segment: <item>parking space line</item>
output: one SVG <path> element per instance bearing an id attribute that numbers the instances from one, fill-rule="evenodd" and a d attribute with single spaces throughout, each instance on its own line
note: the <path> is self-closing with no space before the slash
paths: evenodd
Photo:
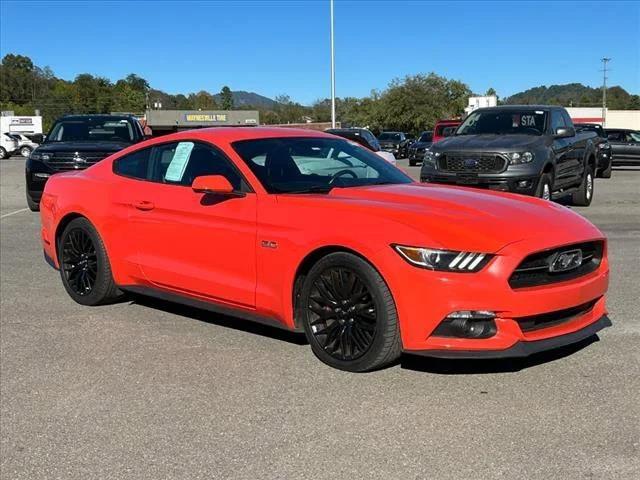
<path id="1" fill-rule="evenodd" d="M 19 210 L 5 214 L 0 216 L 0 219 L 3 219 L 10 216 L 29 210 L 28 208 L 24 208 Z"/>

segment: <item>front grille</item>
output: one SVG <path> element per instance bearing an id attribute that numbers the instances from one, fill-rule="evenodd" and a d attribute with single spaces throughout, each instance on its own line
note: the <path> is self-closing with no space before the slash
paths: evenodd
<path id="1" fill-rule="evenodd" d="M 509 283 L 512 288 L 520 288 L 536 286 L 571 280 L 595 271 L 601 263 L 604 247 L 604 243 L 600 241 L 593 241 L 556 248 L 532 254 L 526 257 L 515 270 L 509 279 Z M 568 271 L 552 272 L 549 268 L 560 253 L 578 249 L 581 250 L 582 260 L 579 266 Z"/>
<path id="2" fill-rule="evenodd" d="M 506 159 L 498 154 L 464 154 L 449 153 L 441 155 L 438 161 L 438 168 L 443 171 L 454 172 L 492 173 L 497 173 L 503 171 L 506 165 Z"/>
<path id="3" fill-rule="evenodd" d="M 598 298 L 578 306 L 562 310 L 535 315 L 515 318 L 523 332 L 529 332 L 562 324 L 584 315 L 591 311 L 600 298 Z"/>
<path id="4" fill-rule="evenodd" d="M 45 162 L 51 168 L 58 171 L 84 169 L 94 164 L 110 155 L 110 152 L 97 152 L 85 153 L 79 152 L 77 156 L 76 156 L 75 152 L 63 152 L 50 155 L 50 159 Z M 77 160 L 79 158 L 83 160 Z"/>

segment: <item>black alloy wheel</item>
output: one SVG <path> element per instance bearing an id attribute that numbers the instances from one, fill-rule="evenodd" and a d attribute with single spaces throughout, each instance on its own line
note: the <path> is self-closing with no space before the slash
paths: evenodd
<path id="1" fill-rule="evenodd" d="M 375 370 L 393 363 L 400 355 L 402 346 L 397 312 L 392 294 L 379 272 L 365 259 L 348 252 L 334 252 L 319 259 L 302 279 L 301 290 L 296 302 L 296 318 L 302 325 L 313 352 L 320 360 L 332 367 L 353 372 L 361 372 Z"/>
<path id="2" fill-rule="evenodd" d="M 312 333 L 320 346 L 332 357 L 342 361 L 356 360 L 369 350 L 375 337 L 377 316 L 375 304 L 370 292 L 357 273 L 349 269 L 341 267 L 330 267 L 322 272 L 314 281 L 309 298 L 308 307 L 311 313 L 309 322 Z"/>
<path id="3" fill-rule="evenodd" d="M 65 277 L 66 281 L 75 294 L 81 296 L 85 296 L 90 294 L 94 288 L 97 278 L 97 271 L 98 265 L 96 248 L 90 236 L 84 229 L 77 228 L 69 231 L 65 237 L 61 253 L 62 272 Z"/>
<path id="4" fill-rule="evenodd" d="M 124 295 L 115 283 L 106 249 L 100 236 L 89 220 L 83 217 L 79 217 L 70 221 L 64 229 L 57 242 L 57 252 L 60 268 L 60 273 L 63 285 L 70 297 L 79 304 L 90 306 L 100 305 L 114 302 Z"/>

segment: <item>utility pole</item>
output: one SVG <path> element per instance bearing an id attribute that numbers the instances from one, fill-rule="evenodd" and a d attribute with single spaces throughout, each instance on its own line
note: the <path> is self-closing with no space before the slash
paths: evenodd
<path id="1" fill-rule="evenodd" d="M 330 0 L 330 39 L 331 61 L 331 116 L 332 128 L 336 128 L 336 116 L 335 93 L 335 71 L 334 48 L 334 1 Z"/>
<path id="2" fill-rule="evenodd" d="M 601 60 L 603 64 L 603 69 L 601 70 L 603 73 L 602 101 L 602 114 L 603 128 L 606 127 L 606 113 L 607 109 L 606 104 L 606 83 L 608 78 L 607 75 L 607 63 L 611 61 L 611 58 L 604 57 Z"/>

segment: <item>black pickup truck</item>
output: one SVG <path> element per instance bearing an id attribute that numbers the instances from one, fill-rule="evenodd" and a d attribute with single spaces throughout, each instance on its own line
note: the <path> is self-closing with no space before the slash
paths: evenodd
<path id="1" fill-rule="evenodd" d="M 421 174 L 421 182 L 444 183 L 485 188 L 537 196 L 548 200 L 570 194 L 575 205 L 589 206 L 593 198 L 594 178 L 597 167 L 597 154 L 594 144 L 595 132 L 577 132 L 566 110 L 561 106 L 502 106 L 475 110 L 465 119 L 454 135 L 434 144 L 425 154 Z"/>
<path id="2" fill-rule="evenodd" d="M 64 171 L 84 169 L 112 154 L 145 139 L 143 130 L 135 117 L 126 115 L 66 115 L 56 121 L 42 144 L 32 152 L 25 167 L 27 207 L 37 212 L 46 181 L 53 174 Z"/>

